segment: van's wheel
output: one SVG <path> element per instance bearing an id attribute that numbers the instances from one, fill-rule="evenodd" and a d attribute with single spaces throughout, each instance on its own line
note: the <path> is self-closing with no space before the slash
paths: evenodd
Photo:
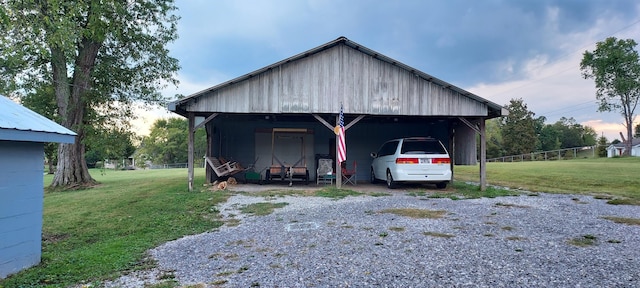
<path id="1" fill-rule="evenodd" d="M 386 175 L 386 179 L 387 187 L 390 189 L 395 189 L 397 185 L 396 186 L 396 182 L 393 179 L 391 172 L 388 169 Z"/>
<path id="2" fill-rule="evenodd" d="M 376 180 L 375 174 L 373 169 L 372 167 L 370 175 L 371 179 L 370 177 L 370 183 L 372 184 L 376 184 L 377 182 L 377 178 Z"/>
<path id="3" fill-rule="evenodd" d="M 436 186 L 438 189 L 442 189 L 446 188 L 447 184 L 447 182 L 439 182 L 441 183 L 437 183 Z"/>

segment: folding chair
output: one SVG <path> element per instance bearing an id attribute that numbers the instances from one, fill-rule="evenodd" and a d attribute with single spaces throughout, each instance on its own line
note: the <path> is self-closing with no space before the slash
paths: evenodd
<path id="1" fill-rule="evenodd" d="M 342 167 L 342 177 L 344 181 L 344 184 L 350 183 L 353 185 L 357 185 L 357 172 L 356 174 L 357 168 L 357 163 L 354 159 L 352 170 L 347 170 L 346 163 L 346 161 Z"/>
<path id="2" fill-rule="evenodd" d="M 318 167 L 316 173 L 317 181 L 317 185 L 321 184 L 333 184 L 333 180 L 335 179 L 335 174 L 334 176 L 332 172 L 333 170 L 332 166 L 333 164 L 333 160 L 331 159 L 319 159 L 318 162 Z"/>

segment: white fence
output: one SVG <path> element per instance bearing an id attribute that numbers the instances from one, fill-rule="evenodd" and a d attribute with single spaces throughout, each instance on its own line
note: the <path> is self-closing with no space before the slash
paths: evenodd
<path id="1" fill-rule="evenodd" d="M 499 157 L 495 158 L 487 159 L 487 162 L 512 162 L 535 161 L 561 160 L 583 158 L 596 158 L 596 150 L 597 146 L 585 146 L 583 147 L 579 147 L 569 148 L 547 151 L 527 153 L 528 154 L 515 155 Z"/>

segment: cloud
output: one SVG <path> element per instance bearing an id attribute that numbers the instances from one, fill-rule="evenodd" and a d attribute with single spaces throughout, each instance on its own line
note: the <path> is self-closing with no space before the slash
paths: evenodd
<path id="1" fill-rule="evenodd" d="M 562 116 L 573 117 L 580 123 L 590 123 L 597 130 L 608 131 L 612 129 L 608 124 L 621 122 L 618 113 L 597 113 L 593 80 L 583 80 L 579 70 L 579 63 L 583 52 L 609 36 L 638 39 L 640 3 L 635 0 L 554 1 L 550 0 L 528 1 L 469 1 L 465 0 L 433 1 L 308 0 L 248 1 L 222 0 L 213 2 L 205 0 L 176 0 L 182 19 L 178 26 L 180 38 L 169 47 L 173 56 L 179 59 L 183 68 L 179 75 L 181 83 L 178 89 L 162 91 L 166 95 L 180 94 L 188 95 L 245 74 L 343 36 L 413 67 L 500 104 L 507 104 L 511 98 L 522 98 L 538 116 L 546 116 L 552 123 Z"/>

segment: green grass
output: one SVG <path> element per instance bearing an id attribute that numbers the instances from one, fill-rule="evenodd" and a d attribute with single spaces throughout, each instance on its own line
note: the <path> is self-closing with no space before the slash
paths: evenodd
<path id="1" fill-rule="evenodd" d="M 483 197 L 488 198 L 492 198 L 506 196 L 516 196 L 521 194 L 514 191 L 492 187 L 487 187 L 485 191 L 481 191 L 479 186 L 457 181 L 452 184 L 454 189 L 448 192 L 437 192 L 429 195 L 428 198 L 449 198 L 453 200 L 470 199 L 482 198 Z M 410 194 L 409 194 L 411 196 L 415 196 Z"/>
<path id="2" fill-rule="evenodd" d="M 344 198 L 348 196 L 358 196 L 364 194 L 362 193 L 347 189 L 338 189 L 333 186 L 329 186 L 331 187 L 325 187 L 317 191 L 316 191 L 314 195 L 320 197 L 324 197 L 336 199 L 340 199 Z"/>
<path id="3" fill-rule="evenodd" d="M 432 210 L 412 208 L 390 208 L 379 211 L 379 213 L 387 213 L 413 218 L 421 218 L 438 219 L 444 217 L 448 211 L 440 210 Z"/>
<path id="4" fill-rule="evenodd" d="M 427 236 L 443 238 L 452 238 L 456 236 L 452 234 L 450 234 L 437 232 L 429 231 L 425 231 L 427 232 L 423 232 L 423 235 Z"/>
<path id="5" fill-rule="evenodd" d="M 251 192 L 251 196 L 272 197 L 297 196 L 313 196 L 330 198 L 337 199 L 341 199 L 350 196 L 357 196 L 365 194 L 360 192 L 359 192 L 348 189 L 339 189 L 334 186 L 327 186 L 320 189 L 309 189 L 305 190 L 289 189 L 276 189 L 264 191 L 256 192 Z M 384 193 L 370 193 L 369 196 L 379 197 L 384 196 L 389 196 L 392 194 Z"/>
<path id="6" fill-rule="evenodd" d="M 511 162 L 504 163 L 500 162 L 487 163 L 487 180 L 489 184 L 537 192 L 566 193 L 592 195 L 599 195 L 604 194 L 613 197 L 612 204 L 627 204 L 640 205 L 640 199 L 640 170 L 640 157 L 627 157 L 623 158 L 608 158 L 582 159 L 555 161 Z M 479 181 L 479 166 L 455 166 L 455 177 L 457 181 Z"/>
<path id="7" fill-rule="evenodd" d="M 619 217 L 611 216 L 604 216 L 600 218 L 606 219 L 612 221 L 616 223 L 630 225 L 640 225 L 640 219 L 636 218 Z"/>
<path id="8" fill-rule="evenodd" d="M 241 212 L 249 214 L 256 216 L 263 216 L 271 214 L 276 208 L 281 208 L 289 204 L 285 202 L 274 203 L 264 202 L 254 203 L 241 207 L 240 210 Z"/>
<path id="9" fill-rule="evenodd" d="M 598 244 L 597 241 L 597 237 L 589 234 L 580 237 L 576 237 L 571 239 L 567 241 L 569 245 L 570 244 L 575 246 L 582 247 L 594 246 Z"/>
<path id="10" fill-rule="evenodd" d="M 186 169 L 170 169 L 164 170 L 129 171 L 108 171 L 102 176 L 99 170 L 91 171 L 92 176 L 101 183 L 97 188 L 64 192 L 46 192 L 44 200 L 42 261 L 39 265 L 16 274 L 0 282 L 0 287 L 67 287 L 85 280 L 98 281 L 117 276 L 120 271 L 146 268 L 154 264 L 145 262 L 145 251 L 173 239 L 214 229 L 222 225 L 212 207 L 217 203 L 226 201 L 228 195 L 223 192 L 188 192 L 186 183 L 187 175 Z M 195 188 L 202 187 L 204 180 L 204 169 L 196 169 Z M 51 181 L 51 175 L 46 175 L 45 180 L 45 188 Z"/>

